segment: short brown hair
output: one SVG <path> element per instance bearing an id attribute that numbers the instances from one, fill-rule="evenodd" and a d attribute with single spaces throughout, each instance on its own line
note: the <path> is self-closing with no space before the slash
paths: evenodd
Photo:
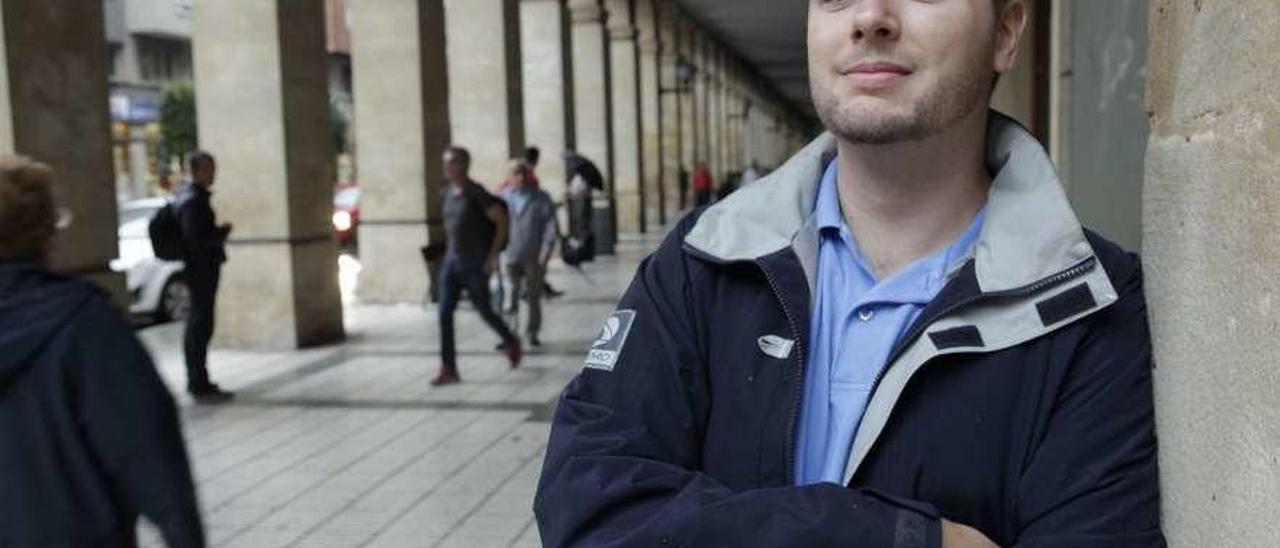
<path id="1" fill-rule="evenodd" d="M 57 230 L 57 208 L 53 193 L 52 172 L 48 166 L 21 156 L 0 156 L 0 260 L 39 260 L 46 250 Z"/>

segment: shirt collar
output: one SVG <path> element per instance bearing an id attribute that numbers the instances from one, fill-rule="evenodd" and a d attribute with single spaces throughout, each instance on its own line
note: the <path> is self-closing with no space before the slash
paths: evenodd
<path id="1" fill-rule="evenodd" d="M 827 236 L 840 239 L 849 247 L 856 264 L 875 285 L 868 296 L 875 300 L 886 302 L 924 304 L 932 300 L 962 263 L 968 260 L 982 231 L 988 208 L 983 206 L 963 232 L 945 248 L 912 263 L 885 280 L 876 280 L 860 251 L 843 216 L 839 199 L 837 162 L 834 157 L 828 164 L 819 183 L 818 193 L 813 213 L 815 223 L 819 231 Z"/>
<path id="2" fill-rule="evenodd" d="M 842 214 L 838 191 L 837 162 L 834 157 L 828 164 L 819 182 L 819 188 L 814 211 L 815 222 L 819 231 L 825 232 L 829 229 L 842 230 L 846 225 Z"/>

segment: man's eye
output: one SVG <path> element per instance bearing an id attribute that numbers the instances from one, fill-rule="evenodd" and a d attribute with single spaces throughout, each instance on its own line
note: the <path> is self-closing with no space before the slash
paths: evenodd
<path id="1" fill-rule="evenodd" d="M 817 0 L 816 5 L 820 8 L 826 10 L 836 10 L 841 9 L 850 4 L 854 0 Z"/>

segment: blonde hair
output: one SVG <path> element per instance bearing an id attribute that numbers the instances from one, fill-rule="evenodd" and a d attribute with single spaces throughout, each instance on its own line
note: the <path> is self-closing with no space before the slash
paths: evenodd
<path id="1" fill-rule="evenodd" d="M 0 156 L 0 260 L 38 260 L 45 253 L 57 230 L 57 208 L 53 193 L 52 170 L 47 166 L 24 156 Z"/>

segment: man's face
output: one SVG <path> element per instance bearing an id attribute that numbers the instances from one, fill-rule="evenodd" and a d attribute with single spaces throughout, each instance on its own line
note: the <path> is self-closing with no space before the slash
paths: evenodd
<path id="1" fill-rule="evenodd" d="M 998 22 L 991 0 L 811 0 L 808 27 L 808 49 L 811 86 L 816 109 L 827 128 L 840 137 L 853 143 L 882 144 L 922 139 L 954 124 L 987 105 L 994 73 L 1007 71 L 1012 65 L 1016 42 L 997 35 Z"/>
<path id="2" fill-rule="evenodd" d="M 452 153 L 446 152 L 443 157 L 444 171 L 446 178 L 456 181 L 465 179 L 467 175 L 467 167 L 461 158 Z"/>
<path id="3" fill-rule="evenodd" d="M 204 162 L 200 162 L 193 166 L 192 174 L 192 178 L 195 183 L 206 188 L 211 187 L 215 181 L 217 166 L 214 160 L 209 160 Z"/>
<path id="4" fill-rule="evenodd" d="M 520 187 L 526 187 L 531 186 L 531 180 L 526 169 L 522 166 L 517 166 L 512 168 L 509 174 L 510 180 Z"/>

